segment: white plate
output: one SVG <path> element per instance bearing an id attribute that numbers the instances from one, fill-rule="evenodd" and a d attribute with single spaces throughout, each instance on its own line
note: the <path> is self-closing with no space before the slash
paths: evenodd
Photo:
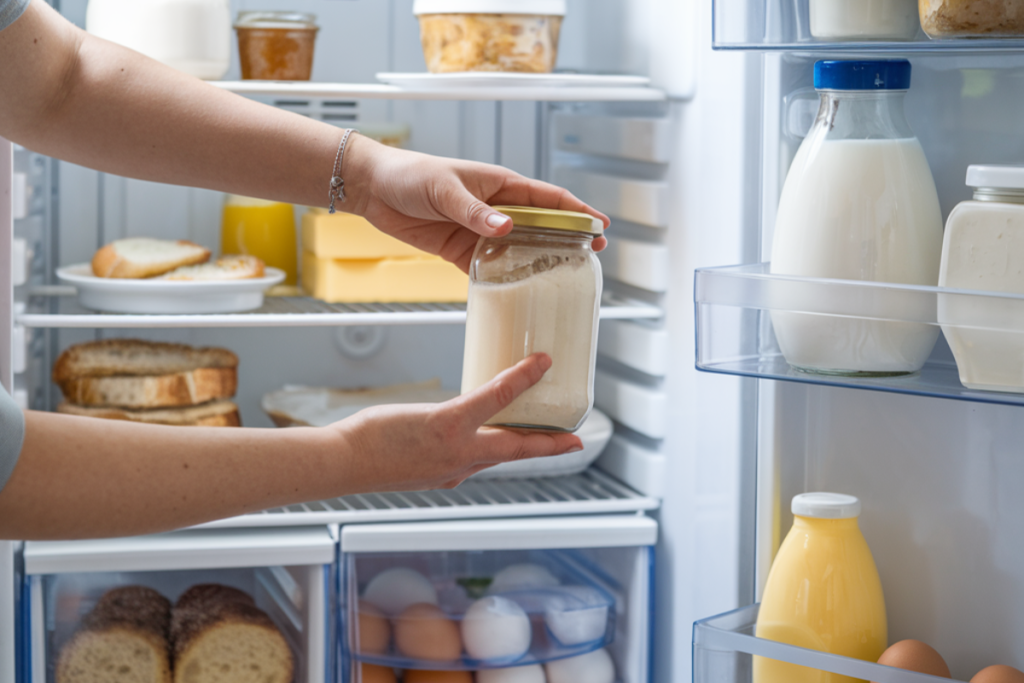
<path id="1" fill-rule="evenodd" d="M 286 273 L 278 269 L 267 267 L 265 277 L 237 280 L 209 281 L 177 281 L 153 279 L 120 279 L 100 278 L 93 275 L 91 264 L 78 264 L 57 269 L 56 274 L 58 279 L 77 288 L 79 301 L 82 306 L 95 310 L 119 313 L 144 314 L 185 314 L 230 313 L 247 311 L 262 307 L 265 290 L 285 280 Z"/>
<path id="2" fill-rule="evenodd" d="M 429 73 L 377 73 L 377 79 L 384 83 L 414 89 L 454 88 L 548 87 L 642 87 L 649 85 L 650 79 L 642 76 L 622 75 L 510 73 L 500 72 L 460 72 L 435 74 Z"/>

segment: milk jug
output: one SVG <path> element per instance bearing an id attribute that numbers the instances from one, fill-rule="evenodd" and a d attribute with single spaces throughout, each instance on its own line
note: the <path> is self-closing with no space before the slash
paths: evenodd
<path id="1" fill-rule="evenodd" d="M 875 663 L 887 647 L 887 619 L 881 583 L 871 552 L 858 526 L 861 503 L 855 496 L 832 493 L 806 493 L 795 496 L 792 502 L 794 522 L 772 565 L 762 599 L 756 626 L 756 637 Z M 760 657 L 753 657 L 753 683 L 854 683 L 856 679 Z"/>
<path id="2" fill-rule="evenodd" d="M 903 99 L 910 84 L 910 64 L 905 60 L 820 61 L 815 64 L 815 86 L 820 95 L 820 107 L 814 125 L 798 150 L 784 184 L 776 219 L 771 262 L 772 274 L 933 286 L 937 285 L 942 237 L 942 220 L 937 193 L 926 158 L 903 113 Z M 813 282 L 806 289 L 803 302 L 773 301 L 772 323 L 783 356 L 797 369 L 819 373 L 881 375 L 918 371 L 930 354 L 939 330 L 930 324 L 902 322 L 907 316 L 906 310 L 886 310 L 884 298 L 872 319 L 796 312 L 822 306 L 841 309 L 843 301 L 815 301 Z M 932 312 L 922 310 L 920 319 L 930 319 Z"/>

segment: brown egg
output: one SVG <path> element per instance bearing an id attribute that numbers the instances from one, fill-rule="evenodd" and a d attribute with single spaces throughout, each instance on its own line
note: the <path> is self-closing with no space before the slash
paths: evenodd
<path id="1" fill-rule="evenodd" d="M 361 664 L 361 683 L 397 683 L 397 679 L 393 670 L 386 667 L 368 664 Z"/>
<path id="2" fill-rule="evenodd" d="M 440 608 L 435 605 L 427 603 L 417 603 L 405 609 L 394 621 L 394 632 L 396 648 L 404 655 L 417 659 L 432 661 L 450 661 L 460 659 L 462 648 L 460 630 L 457 624 L 448 618 Z"/>
<path id="3" fill-rule="evenodd" d="M 440 671 L 418 670 L 409 670 L 404 673 L 403 683 L 473 683 L 473 677 L 471 673 L 466 671 Z"/>
<path id="4" fill-rule="evenodd" d="M 938 652 L 925 643 L 915 640 L 902 640 L 889 647 L 878 660 L 878 664 L 943 677 L 950 678 L 951 674 L 947 664 Z"/>
<path id="5" fill-rule="evenodd" d="M 365 600 L 360 600 L 358 607 L 358 649 L 359 653 L 378 654 L 385 654 L 390 646 L 391 632 L 390 625 L 386 617 L 380 609 Z"/>
<path id="6" fill-rule="evenodd" d="M 971 683 L 1024 683 L 1024 673 L 1017 669 L 1006 665 L 993 665 L 985 668 L 980 671 L 971 679 Z"/>

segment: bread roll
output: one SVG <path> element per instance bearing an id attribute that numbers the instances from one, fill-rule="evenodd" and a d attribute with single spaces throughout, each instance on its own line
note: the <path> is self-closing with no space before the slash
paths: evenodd
<path id="1" fill-rule="evenodd" d="M 100 278 L 133 279 L 148 278 L 166 273 L 180 267 L 204 263 L 210 259 L 210 251 L 195 243 L 183 240 L 176 241 L 147 238 L 129 238 L 115 241 L 98 250 L 93 257 L 92 266 L 93 274 Z"/>

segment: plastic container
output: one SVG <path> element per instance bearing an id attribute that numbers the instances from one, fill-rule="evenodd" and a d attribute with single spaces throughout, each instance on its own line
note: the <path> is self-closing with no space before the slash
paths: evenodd
<path id="1" fill-rule="evenodd" d="M 970 0 L 919 0 L 918 5 L 921 25 L 928 36 L 934 38 L 961 37 L 984 37 L 989 38 L 1024 36 L 1024 0 L 997 0 L 981 3 Z"/>
<path id="2" fill-rule="evenodd" d="M 615 629 L 615 598 L 589 575 L 576 557 L 566 551 L 494 551 L 482 552 L 377 553 L 350 555 L 346 563 L 346 582 L 349 594 L 349 652 L 357 662 L 405 670 L 471 671 L 543 663 L 600 650 L 612 641 Z"/>
<path id="3" fill-rule="evenodd" d="M 926 158 L 903 113 L 903 99 L 910 85 L 910 64 L 905 60 L 820 61 L 815 64 L 815 86 L 821 98 L 818 113 L 790 168 L 779 203 L 772 249 L 771 274 L 933 286 L 937 285 L 942 237 L 942 220 L 936 189 Z M 878 376 L 914 372 L 921 368 L 938 338 L 933 326 L 774 311 L 771 316 L 779 346 L 789 364 L 800 370 L 823 373 Z"/>
<path id="4" fill-rule="evenodd" d="M 298 279 L 297 238 L 293 205 L 233 195 L 227 195 L 222 212 L 221 254 L 243 254 L 257 256 L 268 266 L 278 268 L 286 273 L 284 285 L 296 285 Z"/>
<path id="5" fill-rule="evenodd" d="M 974 199 L 957 205 L 949 215 L 944 236 L 939 282 L 940 287 L 984 291 L 997 294 L 1024 295 L 1024 167 L 1004 166 L 969 166 L 966 183 L 974 189 Z M 971 389 L 1024 393 L 1024 316 L 1016 299 L 991 296 L 982 301 L 972 301 L 939 293 L 938 299 L 938 320 L 955 358 L 961 383 Z"/>
<path id="6" fill-rule="evenodd" d="M 419 19 L 422 43 L 428 70 L 432 73 L 479 71 L 551 73 L 557 60 L 559 33 L 566 10 L 566 0 L 415 0 L 414 13 Z"/>
<path id="7" fill-rule="evenodd" d="M 511 233 L 501 238 L 480 237 L 471 263 L 462 387 L 462 393 L 469 393 L 534 352 L 548 353 L 553 364 L 540 382 L 526 391 L 487 423 L 494 425 L 573 432 L 580 427 L 592 408 L 599 311 L 602 288 L 601 265 L 592 249 L 592 239 L 604 232 L 601 222 L 586 214 L 553 210 L 496 206 L 516 223 Z"/>
<path id="8" fill-rule="evenodd" d="M 100 37 L 125 46 L 181 71 L 202 79 L 215 80 L 222 78 L 227 73 L 230 64 L 231 24 L 229 0 L 90 0 L 86 11 L 86 30 Z"/>
<path id="9" fill-rule="evenodd" d="M 260 12 L 240 12 L 234 25 L 238 38 L 242 76 L 244 80 L 308 81 L 311 77 L 316 37 L 319 29 L 314 14 L 295 12 Z"/>
<path id="10" fill-rule="evenodd" d="M 810 32 L 813 37 L 822 40 L 912 40 L 917 34 L 919 27 L 917 0 L 809 0 Z"/>
<path id="11" fill-rule="evenodd" d="M 773 562 L 764 591 L 756 626 L 756 637 L 872 662 L 877 661 L 888 645 L 886 612 L 880 579 L 871 553 L 857 523 L 862 504 L 855 496 L 831 493 L 806 493 L 793 497 L 794 523 Z M 819 681 L 817 672 L 770 659 L 754 657 L 752 683 L 795 683 Z M 849 679 L 838 676 L 824 677 L 826 683 L 854 683 Z"/>

